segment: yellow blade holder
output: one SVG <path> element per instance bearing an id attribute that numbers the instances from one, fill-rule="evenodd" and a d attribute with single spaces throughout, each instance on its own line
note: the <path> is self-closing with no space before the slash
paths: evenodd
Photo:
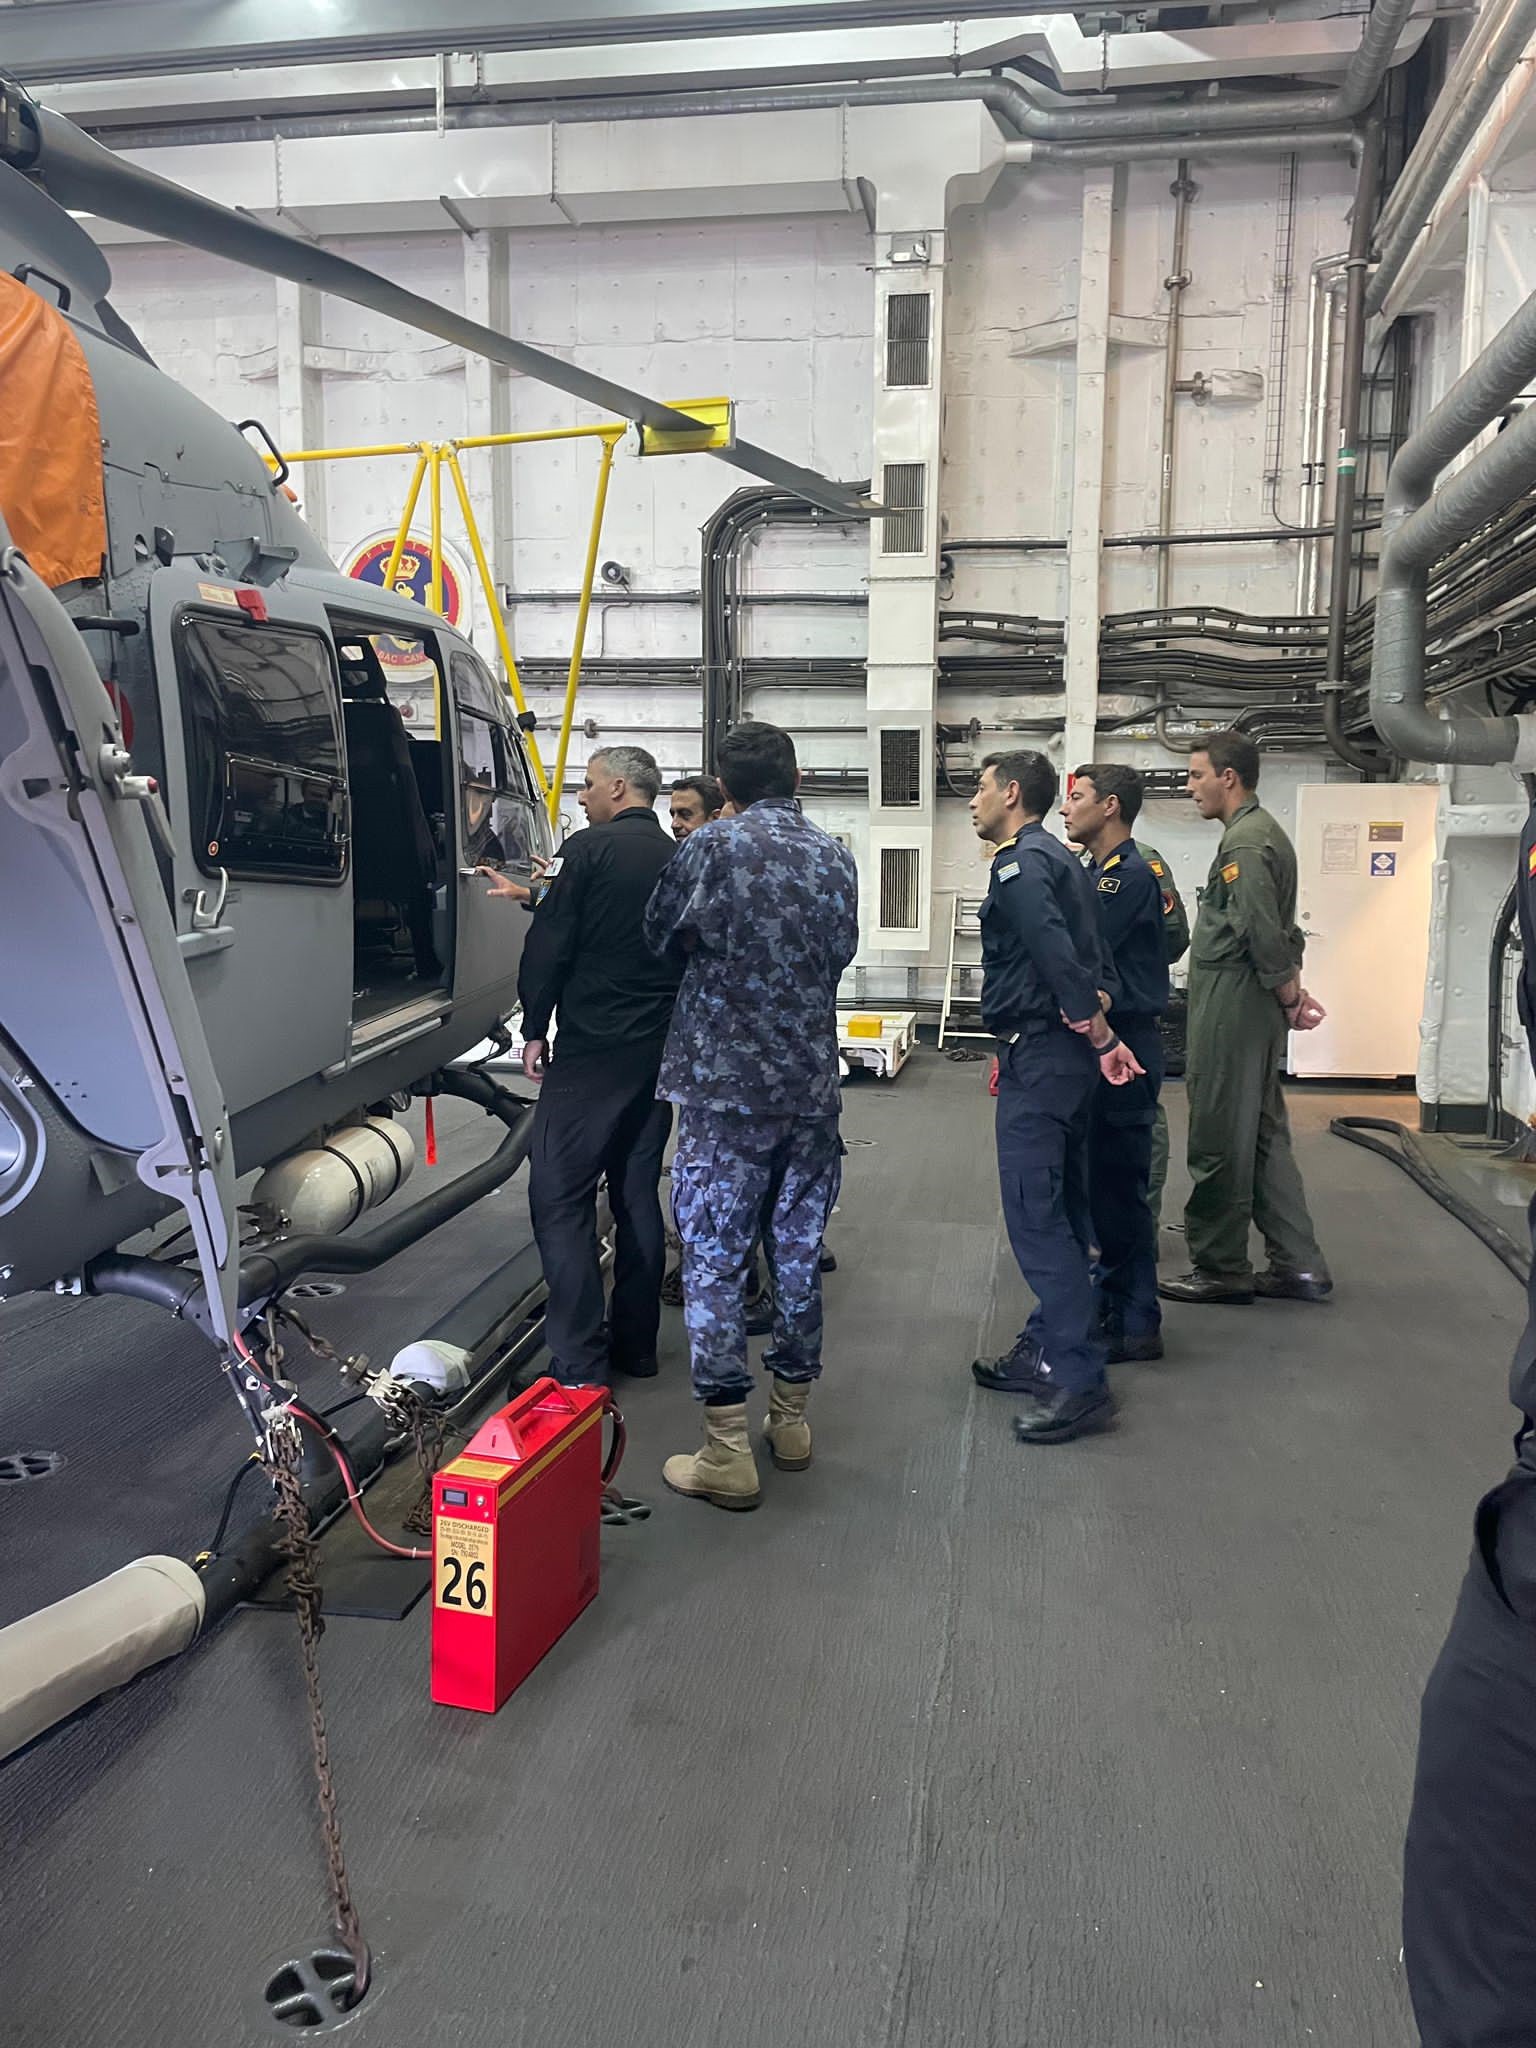
<path id="1" fill-rule="evenodd" d="M 671 410 L 699 423 L 696 431 L 675 429 L 667 426 L 652 426 L 642 422 L 633 422 L 626 436 L 626 444 L 633 453 L 643 456 L 707 452 L 723 454 L 736 446 L 734 401 L 726 396 L 700 399 L 672 401 Z"/>

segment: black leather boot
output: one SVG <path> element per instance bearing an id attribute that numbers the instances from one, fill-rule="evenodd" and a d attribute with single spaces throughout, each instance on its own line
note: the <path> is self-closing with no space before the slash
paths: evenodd
<path id="1" fill-rule="evenodd" d="M 1197 1269 L 1176 1279 L 1159 1281 L 1158 1292 L 1163 1299 L 1194 1304 L 1220 1304 L 1239 1305 L 1252 1303 L 1255 1298 L 1254 1281 L 1217 1276 Z"/>

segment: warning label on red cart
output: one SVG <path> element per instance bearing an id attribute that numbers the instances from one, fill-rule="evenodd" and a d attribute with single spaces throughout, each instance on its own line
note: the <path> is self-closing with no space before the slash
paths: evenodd
<path id="1" fill-rule="evenodd" d="M 476 1616 L 491 1616 L 494 1612 L 495 1528 L 489 1523 L 465 1521 L 439 1516 L 436 1522 L 434 1556 L 434 1606 Z"/>

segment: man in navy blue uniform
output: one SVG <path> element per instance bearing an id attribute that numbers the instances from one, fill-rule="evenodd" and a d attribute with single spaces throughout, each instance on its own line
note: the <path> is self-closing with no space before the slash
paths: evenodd
<path id="1" fill-rule="evenodd" d="M 822 1323 L 820 1264 L 822 1236 L 839 1188 L 842 1156 L 835 1000 L 839 978 L 857 949 L 857 871 L 848 850 L 804 819 L 795 797 L 799 776 L 793 742 L 782 730 L 751 720 L 728 733 L 719 748 L 718 776 L 734 814 L 690 833 L 657 884 L 644 921 L 650 946 L 684 970 L 658 1089 L 680 1109 L 672 1178 L 674 1212 L 683 1244 L 684 1307 L 696 1397 L 703 1403 L 704 1443 L 699 1452 L 668 1459 L 662 1476 L 675 1491 L 731 1509 L 758 1505 L 760 1477 L 748 1434 L 746 1284 L 754 1245 L 761 1232 L 774 1298 L 773 1334 L 764 1361 L 774 1379 L 765 1433 L 776 1466 L 803 1470 L 812 1459 L 806 1400 L 821 1369 Z"/>
<path id="2" fill-rule="evenodd" d="M 1057 773 L 1042 754 L 1024 751 L 988 756 L 970 809 L 977 835 L 995 849 L 981 914 L 984 1023 L 1000 1042 L 996 1135 L 1002 1203 L 1012 1250 L 1038 1304 L 1009 1353 L 990 1364 L 972 1364 L 978 1383 L 1024 1396 L 1014 1433 L 1024 1443 L 1061 1443 L 1107 1426 L 1113 1414 L 1091 1278 L 1087 1150 L 1092 1100 L 1099 1078 L 1121 1087 L 1141 1073 L 1139 1062 L 1105 1020 L 1110 977 L 1099 935 L 1093 886 L 1080 862 L 1042 826 L 1057 794 Z"/>
<path id="3" fill-rule="evenodd" d="M 1125 764 L 1089 764 L 1076 769 L 1061 811 L 1068 838 L 1088 853 L 1101 934 L 1117 989 L 1108 1015 L 1110 1026 L 1135 1055 L 1143 1073 L 1118 1088 L 1101 1079 L 1093 1095 L 1089 1149 L 1090 1203 L 1098 1259 L 1095 1272 L 1101 1326 L 1111 1363 L 1163 1356 L 1155 1226 L 1150 1196 L 1154 1128 L 1162 1075 L 1161 1021 L 1169 991 L 1164 890 L 1133 839 L 1132 829 L 1142 806 L 1143 784 L 1137 770 Z"/>
<path id="4" fill-rule="evenodd" d="M 524 947 L 519 976 L 527 1075 L 542 1078 L 530 1157 L 530 1213 L 548 1288 L 546 1335 L 553 1375 L 568 1384 L 607 1382 L 611 1369 L 646 1378 L 655 1374 L 665 1242 L 657 1185 L 672 1119 L 669 1106 L 656 1100 L 656 1082 L 679 979 L 677 967 L 655 958 L 643 939 L 642 918 L 656 880 L 676 850 L 654 811 L 662 780 L 654 758 L 641 748 L 613 747 L 591 757 L 579 798 L 589 828 L 568 838 L 548 868 Z M 615 1222 L 615 1263 L 608 1329 L 596 1226 L 596 1189 L 604 1177 Z M 550 1021 L 558 1011 L 558 1038 L 545 1069 Z"/>
<path id="5" fill-rule="evenodd" d="M 1415 1784 L 1405 1852 L 1404 1951 L 1408 1983 L 1423 2048 L 1509 2048 L 1536 2041 L 1536 1267 L 1527 1281 L 1529 1317 L 1513 1358 L 1510 1396 L 1520 1415 L 1514 1468 L 1477 1508 L 1473 1554 L 1451 1627 L 1424 1694 Z M 1515 886 L 1523 952 L 1518 1004 L 1533 1064 L 1536 1060 L 1536 812 L 1533 807 L 1523 832 Z M 1527 1216 L 1536 1254 L 1535 1196 Z"/>

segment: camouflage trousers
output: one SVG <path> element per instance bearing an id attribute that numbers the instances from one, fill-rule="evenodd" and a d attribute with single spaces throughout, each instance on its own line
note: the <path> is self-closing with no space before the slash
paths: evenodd
<path id="1" fill-rule="evenodd" d="M 684 1316 L 690 1343 L 695 1398 L 722 1403 L 743 1400 L 753 1384 L 747 1361 L 746 1290 L 754 1248 L 760 1234 L 774 1294 L 774 1328 L 763 1362 L 774 1375 L 789 1381 L 811 1382 L 821 1373 L 822 1307 L 820 1257 L 823 1234 L 839 1191 L 843 1150 L 836 1117 L 770 1117 L 681 1106 L 672 1172 L 673 1213 L 683 1242 Z"/>

